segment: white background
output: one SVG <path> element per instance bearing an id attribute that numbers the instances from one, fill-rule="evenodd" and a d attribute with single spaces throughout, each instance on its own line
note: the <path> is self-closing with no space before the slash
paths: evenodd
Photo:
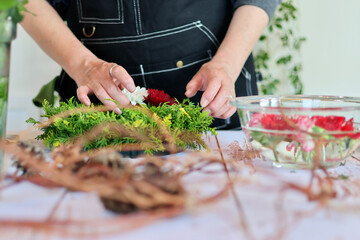
<path id="1" fill-rule="evenodd" d="M 336 1 L 334 0 L 299 0 L 301 16 L 300 17 L 300 27 L 303 34 L 307 37 L 307 41 L 304 45 L 302 55 L 304 70 L 302 76 L 303 81 L 305 85 L 304 92 L 307 94 L 328 94 L 335 95 L 356 96 L 360 97 L 360 77 L 359 77 L 360 63 L 360 0 L 354 0 Z"/>
<path id="2" fill-rule="evenodd" d="M 313 94 L 355 96 L 360 96 L 360 82 L 359 78 L 360 60 L 360 0 L 337 1 L 333 0 L 298 0 L 301 14 L 299 24 L 300 30 L 307 40 L 302 49 L 302 56 L 304 69 L 302 73 L 305 94 Z M 18 26 L 18 35 L 12 46 L 9 98 L 8 125 L 8 131 L 22 130 L 28 126 L 24 121 L 30 117 L 38 117 L 40 111 L 32 105 L 31 99 L 36 95 L 41 86 L 49 81 L 60 72 L 60 67 L 44 54 L 41 50 L 24 31 Z"/>

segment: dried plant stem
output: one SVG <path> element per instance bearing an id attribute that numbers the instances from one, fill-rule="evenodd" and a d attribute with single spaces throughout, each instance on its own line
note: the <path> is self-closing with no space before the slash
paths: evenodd
<path id="1" fill-rule="evenodd" d="M 236 192 L 233 181 L 231 178 L 229 171 L 222 152 L 218 138 L 215 136 L 216 141 L 218 149 L 220 153 L 221 159 L 223 163 L 224 169 L 225 170 L 230 189 L 231 192 L 235 202 L 235 204 L 239 214 L 239 219 L 241 227 L 241 228 L 244 232 L 245 236 L 249 239 L 255 239 L 249 228 L 247 221 L 247 219 L 243 208 L 239 197 Z"/>
<path id="2" fill-rule="evenodd" d="M 66 195 L 68 192 L 68 190 L 64 190 L 64 191 L 59 198 L 55 204 L 46 220 L 48 222 L 54 219 L 54 216 L 59 207 L 61 203 L 64 199 Z"/>

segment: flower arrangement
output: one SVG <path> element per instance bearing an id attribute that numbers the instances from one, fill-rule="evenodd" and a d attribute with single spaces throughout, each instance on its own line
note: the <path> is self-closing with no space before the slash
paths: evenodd
<path id="1" fill-rule="evenodd" d="M 158 106 L 162 104 L 167 104 L 172 105 L 176 103 L 176 100 L 173 98 L 168 94 L 161 90 L 156 89 L 152 89 L 140 88 L 138 85 L 133 93 L 129 92 L 126 88 L 122 91 L 127 97 L 130 101 L 132 105 L 143 104 L 145 104 L 145 100 L 149 105 L 155 106 Z"/>
<path id="2" fill-rule="evenodd" d="M 258 112 L 252 115 L 246 130 L 253 140 L 253 146 L 263 152 L 268 152 L 265 155 L 281 165 L 285 163 L 296 166 L 313 167 L 315 163 L 321 166 L 329 167 L 336 165 L 352 152 L 360 142 L 360 134 L 359 129 L 355 129 L 353 118 L 347 119 L 342 116 L 306 116 L 302 115 L 286 116 L 282 114 L 266 114 Z"/>
<path id="3" fill-rule="evenodd" d="M 169 139 L 161 133 L 163 129 L 169 132 L 176 146 L 181 149 L 187 148 L 196 149 L 207 147 L 202 139 L 202 134 L 209 132 L 216 135 L 215 128 L 210 127 L 213 120 L 207 113 L 201 111 L 202 108 L 186 99 L 181 103 L 171 97 L 163 91 L 151 89 L 137 88 L 134 93 L 124 92 L 135 106 L 122 109 L 122 114 L 117 114 L 111 111 L 97 111 L 96 106 L 86 107 L 72 99 L 67 102 L 61 102 L 59 107 L 55 107 L 45 101 L 43 107 L 45 114 L 41 116 L 53 120 L 50 124 L 39 127 L 45 132 L 36 138 L 44 140 L 44 144 L 51 148 L 59 146 L 61 144 L 74 142 L 76 138 L 82 136 L 100 124 L 109 123 L 115 124 L 119 127 L 123 128 L 131 134 L 125 135 L 120 135 L 113 132 L 107 127 L 102 127 L 102 133 L 86 144 L 85 149 L 95 149 L 112 146 L 124 146 L 127 144 L 142 144 L 143 150 L 148 153 L 153 153 L 159 151 L 166 151 L 164 145 L 168 143 Z M 144 139 L 139 139 L 139 135 L 144 136 L 152 144 L 144 147 Z M 41 123 L 30 118 L 27 122 L 37 124 Z M 62 116 L 66 111 L 68 114 Z"/>

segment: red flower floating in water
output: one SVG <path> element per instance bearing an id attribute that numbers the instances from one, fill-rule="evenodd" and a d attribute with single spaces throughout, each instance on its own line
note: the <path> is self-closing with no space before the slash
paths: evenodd
<path id="1" fill-rule="evenodd" d="M 345 122 L 345 117 L 337 116 L 325 116 L 327 117 L 321 116 L 315 116 L 311 118 L 314 121 L 315 125 L 329 131 L 334 131 L 341 130 L 342 127 Z M 352 129 L 350 131 L 354 129 L 352 127 Z"/>
<path id="2" fill-rule="evenodd" d="M 350 120 L 346 121 L 345 117 L 337 116 L 325 116 L 327 117 L 319 116 L 315 116 L 311 118 L 314 120 L 315 125 L 329 131 L 354 131 L 353 120 L 353 118 L 349 119 Z M 360 137 L 360 133 L 356 133 L 358 134 L 336 134 L 333 136 L 337 138 L 341 138 L 343 137 L 348 136 L 353 139 L 356 139 Z"/>
<path id="3" fill-rule="evenodd" d="M 254 126 L 260 124 L 264 129 L 275 130 L 297 130 L 295 129 L 307 130 L 314 125 L 314 124 L 311 118 L 307 116 L 300 116 L 290 117 L 286 120 L 282 115 L 274 114 L 264 114 L 258 113 L 253 115 L 251 120 L 250 122 L 250 126 Z"/>
<path id="4" fill-rule="evenodd" d="M 282 115 L 276 114 L 267 114 L 257 113 L 252 116 L 249 126 L 254 127 L 261 127 L 265 129 L 272 130 L 278 130 L 282 131 L 291 130 L 299 130 L 308 131 L 314 124 L 312 120 L 309 116 L 300 116 L 288 117 L 286 120 Z M 302 150 L 307 152 L 313 150 L 315 143 L 309 135 L 299 132 L 295 133 L 297 134 L 286 134 L 287 137 L 292 140 L 300 143 Z M 289 148 L 288 150 L 292 148 L 296 144 L 289 144 Z M 279 135 L 276 133 L 269 133 L 274 136 Z"/>
<path id="5" fill-rule="evenodd" d="M 148 89 L 148 97 L 145 97 L 145 100 L 152 105 L 157 106 L 161 105 L 159 104 L 163 104 L 167 103 L 170 105 L 172 105 L 176 103 L 175 99 L 170 97 L 170 95 L 161 90 L 153 89 Z"/>
<path id="6" fill-rule="evenodd" d="M 346 121 L 346 118 L 342 116 L 312 116 L 314 117 L 303 116 L 289 117 L 286 121 L 283 116 L 278 114 L 264 114 L 258 113 L 253 115 L 250 122 L 250 126 L 257 126 L 260 124 L 264 129 L 275 130 L 295 130 L 299 129 L 307 131 L 313 126 L 316 126 L 324 129 L 328 131 L 337 131 L 348 132 L 354 131 L 353 118 Z M 344 134 L 333 134 L 334 137 L 339 138 L 345 137 L 347 136 L 353 139 L 356 139 L 360 137 L 360 133 L 352 134 L 354 133 L 348 133 Z"/>
<path id="7" fill-rule="evenodd" d="M 286 121 L 281 115 L 271 114 L 266 114 L 261 118 L 260 122 L 265 129 L 278 130 L 289 130 L 293 129 Z"/>

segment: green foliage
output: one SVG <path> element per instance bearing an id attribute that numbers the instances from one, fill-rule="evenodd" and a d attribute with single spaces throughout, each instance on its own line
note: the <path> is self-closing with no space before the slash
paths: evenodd
<path id="1" fill-rule="evenodd" d="M 6 126 L 5 125 L 6 120 L 7 102 L 7 82 L 7 77 L 4 77 L 0 76 L 0 138 L 3 138 L 5 135 Z M 1 158 L 1 154 L 0 152 L 0 156 Z"/>
<path id="2" fill-rule="evenodd" d="M 252 136 L 254 140 L 255 140 L 262 144 L 261 145 L 265 147 L 269 147 L 270 144 L 269 140 L 262 132 L 258 131 L 251 131 L 251 136 Z"/>
<path id="3" fill-rule="evenodd" d="M 298 14 L 298 10 L 294 5 L 294 0 L 286 0 L 281 3 L 263 35 L 260 37 L 258 45 L 254 52 L 255 67 L 263 76 L 263 80 L 260 84 L 261 92 L 266 95 L 272 95 L 277 93 L 280 85 L 286 82 L 290 83 L 293 88 L 293 90 L 285 94 L 301 94 L 303 90 L 303 84 L 300 77 L 302 66 L 299 56 L 302 44 L 307 40 L 303 37 L 297 35 L 296 26 Z"/>
<path id="4" fill-rule="evenodd" d="M 10 17 L 13 22 L 16 23 L 20 22 L 23 18 L 23 13 L 27 11 L 25 7 L 23 6 L 29 1 L 27 0 L 1 0 L 0 3 L 0 22 L 3 21 L 9 17 Z"/>
<path id="5" fill-rule="evenodd" d="M 0 76 L 0 99 L 6 101 L 7 93 L 7 85 L 8 87 L 7 83 L 8 81 L 7 77 Z"/>
<path id="6" fill-rule="evenodd" d="M 271 148 L 271 149 L 275 148 L 277 144 L 286 138 L 286 136 L 275 136 L 277 135 L 270 136 L 260 131 L 251 131 L 251 135 L 253 139 L 257 141 L 264 147 Z"/>
<path id="7" fill-rule="evenodd" d="M 145 149 L 150 153 L 154 151 L 163 151 L 164 137 L 159 134 L 160 130 L 159 121 L 161 122 L 161 126 L 166 126 L 170 131 L 178 147 L 183 148 L 188 147 L 193 149 L 197 149 L 205 146 L 201 139 L 203 133 L 209 132 L 216 134 L 215 129 L 209 127 L 213 120 L 207 113 L 201 112 L 202 108 L 188 100 L 184 100 L 181 104 L 170 105 L 166 104 L 156 107 L 154 106 L 142 105 L 138 108 L 126 108 L 122 109 L 122 114 L 116 114 L 113 112 L 95 112 L 75 113 L 63 118 L 58 118 L 49 126 L 42 129 L 44 133 L 36 138 L 44 141 L 44 144 L 51 148 L 57 146 L 62 143 L 70 143 L 74 138 L 82 135 L 97 125 L 103 123 L 116 123 L 149 137 L 156 147 L 150 149 Z M 115 135 L 104 128 L 104 135 L 100 136 L 93 141 L 86 145 L 86 149 L 91 149 L 104 147 L 116 144 L 139 143 L 140 141 L 130 136 L 123 137 Z M 45 101 L 43 107 L 45 114 L 41 116 L 48 118 L 65 111 L 72 110 L 85 106 L 72 99 L 67 102 L 61 102 L 59 106 L 55 107 Z M 33 124 L 39 123 L 35 120 L 31 118 L 26 121 Z M 146 114 L 149 110 L 152 115 Z M 88 108 L 95 108 L 93 106 Z"/>

